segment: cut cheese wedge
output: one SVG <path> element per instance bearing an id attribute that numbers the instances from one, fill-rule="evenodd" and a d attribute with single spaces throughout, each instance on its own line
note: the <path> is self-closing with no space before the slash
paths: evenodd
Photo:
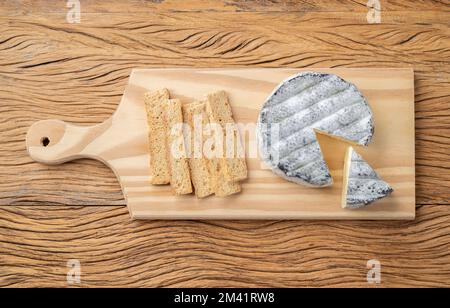
<path id="1" fill-rule="evenodd" d="M 294 76 L 281 83 L 267 99 L 260 113 L 257 125 L 257 135 L 260 155 L 264 162 L 269 165 L 275 173 L 292 182 L 314 187 L 322 187 L 331 185 L 333 181 L 328 167 L 323 157 L 316 135 L 316 130 L 324 133 L 355 144 L 366 145 L 371 141 L 374 130 L 372 112 L 365 98 L 355 86 L 335 75 L 312 72 L 305 72 Z"/>
<path id="2" fill-rule="evenodd" d="M 342 208 L 349 209 L 356 209 L 364 207 L 378 200 L 387 196 L 393 192 L 393 190 L 389 184 L 382 180 L 370 165 L 350 146 L 347 150 L 345 159 L 343 177 Z"/>

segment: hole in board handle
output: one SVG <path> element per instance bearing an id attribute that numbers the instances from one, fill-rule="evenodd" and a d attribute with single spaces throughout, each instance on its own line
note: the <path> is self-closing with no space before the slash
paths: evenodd
<path id="1" fill-rule="evenodd" d="M 42 137 L 41 140 L 41 144 L 43 147 L 47 147 L 49 145 L 50 141 L 51 140 L 47 137 Z"/>

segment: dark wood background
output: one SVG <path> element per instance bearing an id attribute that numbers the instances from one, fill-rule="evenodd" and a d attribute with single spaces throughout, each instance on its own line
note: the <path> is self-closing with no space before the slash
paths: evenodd
<path id="1" fill-rule="evenodd" d="M 81 24 L 71 24 L 66 21 L 66 1 L 0 0 L 0 286 L 66 286 L 67 259 L 79 259 L 82 267 L 81 286 L 222 287 L 292 287 L 309 286 L 366 287 L 366 262 L 370 259 L 380 260 L 382 268 L 382 287 L 415 286 L 450 286 L 450 0 L 381 1 L 381 24 L 368 24 L 366 0 L 295 1 L 257 0 L 208 1 L 204 0 L 106 1 L 81 0 Z M 415 71 L 417 219 L 411 222 L 259 221 L 166 221 L 134 222 L 130 221 L 118 183 L 110 170 L 97 161 L 82 160 L 55 167 L 36 164 L 27 156 L 24 139 L 28 127 L 37 120 L 55 118 L 83 125 L 91 125 L 106 120 L 117 107 L 132 67 L 213 67 L 412 67 Z"/>

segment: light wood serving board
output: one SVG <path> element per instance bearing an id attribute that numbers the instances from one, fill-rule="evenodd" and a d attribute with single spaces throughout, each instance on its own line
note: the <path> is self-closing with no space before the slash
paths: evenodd
<path id="1" fill-rule="evenodd" d="M 332 171 L 334 186 L 326 188 L 309 188 L 285 181 L 264 167 L 256 156 L 247 158 L 249 178 L 242 183 L 242 193 L 225 198 L 212 197 L 197 199 L 194 195 L 176 196 L 172 193 L 170 186 L 154 186 L 150 185 L 148 142 L 148 127 L 143 99 L 144 92 L 153 89 L 168 88 L 173 98 L 180 98 L 185 104 L 201 98 L 206 94 L 218 90 L 224 90 L 228 93 L 236 122 L 253 125 L 256 121 L 261 107 L 267 97 L 282 80 L 306 69 L 135 69 L 132 73 L 121 102 L 113 116 L 105 122 L 93 127 L 79 127 L 56 120 L 48 120 L 35 123 L 27 133 L 27 148 L 30 155 L 36 161 L 47 164 L 57 164 L 84 157 L 100 160 L 112 169 L 120 182 L 132 218 L 137 219 L 374 219 L 402 220 L 415 218 L 414 72 L 410 69 L 313 69 L 322 72 L 336 74 L 356 85 L 366 97 L 374 113 L 375 123 L 375 136 L 369 147 L 357 149 L 376 170 L 395 189 L 393 194 L 365 209 L 355 210 L 345 210 L 340 207 L 342 172 L 346 143 L 324 136 L 318 136 L 326 160 Z M 251 151 L 254 140 L 254 132 L 244 134 L 246 149 Z M 41 144 L 46 137 L 50 141 L 46 147 Z"/>

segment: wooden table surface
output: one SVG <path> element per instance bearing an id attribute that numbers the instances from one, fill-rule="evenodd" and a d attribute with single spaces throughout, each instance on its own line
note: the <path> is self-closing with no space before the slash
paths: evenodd
<path id="1" fill-rule="evenodd" d="M 381 262 L 381 287 L 408 286 L 450 286 L 450 0 L 423 0 L 417 1 L 381 0 L 381 24 L 368 24 L 366 0 L 309 0 L 289 1 L 243 0 L 209 1 L 204 0 L 104 1 L 81 0 L 81 23 L 68 23 L 66 1 L 0 0 L 0 205 L 0 286 L 38 287 L 66 286 L 67 260 L 75 259 L 81 262 L 81 284 L 74 286 L 223 287 L 294 287 L 309 286 L 366 287 L 367 261 L 373 259 Z M 112 172 L 99 162 L 82 160 L 55 167 L 36 164 L 27 156 L 24 139 L 28 127 L 37 120 L 55 118 L 79 124 L 91 125 L 107 119 L 117 107 L 132 67 L 208 67 L 412 67 L 415 71 L 417 219 L 411 222 L 259 221 L 130 221 L 119 186 Z"/>

